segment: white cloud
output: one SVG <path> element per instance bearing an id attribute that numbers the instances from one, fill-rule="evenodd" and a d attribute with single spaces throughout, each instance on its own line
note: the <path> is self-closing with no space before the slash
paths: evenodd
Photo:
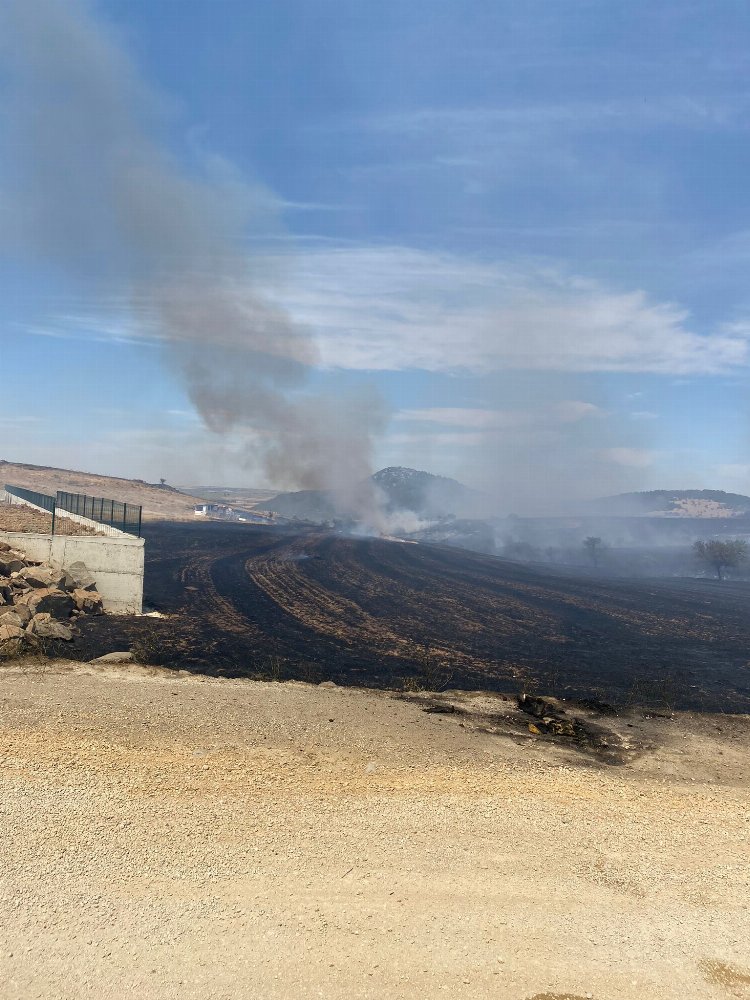
<path id="1" fill-rule="evenodd" d="M 575 423 L 581 420 L 591 417 L 599 417 L 604 415 L 604 411 L 594 404 L 589 402 L 577 400 L 564 400 L 559 403 L 553 405 L 550 409 L 551 414 L 566 423 Z"/>
<path id="2" fill-rule="evenodd" d="M 287 335 L 268 339 L 268 353 L 281 357 L 297 357 L 298 328 L 311 332 L 316 347 L 308 361 L 325 369 L 486 373 L 517 370 L 561 372 L 621 372 L 669 374 L 675 376 L 727 373 L 750 365 L 750 325 L 724 326 L 709 336 L 691 331 L 686 310 L 673 303 L 652 301 L 642 290 L 613 291 L 596 282 L 550 267 L 515 265 L 408 248 L 321 244 L 267 254 L 253 265 L 263 277 L 272 276 L 266 291 L 273 304 L 287 311 L 298 326 Z M 155 345 L 162 340 L 155 318 L 142 304 L 113 296 L 52 318 L 26 331 L 39 335 Z M 222 331 L 206 325 L 206 341 L 222 344 Z M 560 419 L 578 418 L 572 411 Z"/>
<path id="3" fill-rule="evenodd" d="M 498 129 L 519 129 L 525 131 L 556 128 L 580 132 L 629 129 L 643 131 L 667 125 L 695 129 L 722 129 L 743 125 L 749 102 L 748 95 L 713 98 L 703 98 L 675 95 L 648 98 L 597 100 L 560 103 L 507 104 L 503 105 L 454 108 L 425 108 L 407 112 L 371 117 L 363 123 L 373 131 L 413 134 L 423 132 L 433 135 L 437 132 L 454 134 L 479 133 L 485 138 Z M 359 119 L 355 127 L 362 127 Z"/>
<path id="4" fill-rule="evenodd" d="M 582 401 L 566 400 L 558 403 L 529 410 L 520 409 L 503 411 L 490 409 L 441 407 L 421 409 L 404 409 L 395 414 L 398 420 L 451 426 L 484 431 L 493 431 L 510 429 L 531 428 L 556 422 L 575 423 L 585 418 L 604 415 L 602 410 L 594 404 Z"/>
<path id="5" fill-rule="evenodd" d="M 506 370 L 647 372 L 685 375 L 723 372 L 750 363 L 750 330 L 728 329 L 711 336 L 698 335 L 687 328 L 688 311 L 672 303 L 652 302 L 643 291 L 614 292 L 597 283 L 548 268 L 521 267 L 399 247 L 310 249 L 287 262 L 289 282 L 277 300 L 315 334 L 322 367 L 367 370 L 407 370 L 489 372 Z"/>

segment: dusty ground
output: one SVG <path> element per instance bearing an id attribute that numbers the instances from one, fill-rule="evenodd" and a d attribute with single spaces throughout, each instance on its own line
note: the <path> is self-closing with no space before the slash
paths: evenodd
<path id="1" fill-rule="evenodd" d="M 0 504 L 0 531 L 49 533 L 52 527 L 52 518 L 50 514 L 25 506 Z M 58 513 L 56 517 L 55 530 L 57 534 L 66 535 L 96 535 L 95 531 L 87 525 L 76 522 Z"/>
<path id="2" fill-rule="evenodd" d="M 634 733 L 627 765 L 615 767 L 533 735 L 499 696 L 417 696 L 411 702 L 385 692 L 178 676 L 153 669 L 34 664 L 0 670 L 0 767 L 4 837 L 0 838 L 0 997 L 53 998 L 352 998 L 718 998 L 750 996 L 750 928 L 747 874 L 750 804 L 746 781 L 750 732 L 748 717 L 681 716 L 674 719 L 644 719 L 641 712 L 609 722 L 620 735 Z M 505 728 L 484 725 L 494 711 L 509 717 Z M 452 714 L 425 713 L 430 705 L 462 707 Z"/>

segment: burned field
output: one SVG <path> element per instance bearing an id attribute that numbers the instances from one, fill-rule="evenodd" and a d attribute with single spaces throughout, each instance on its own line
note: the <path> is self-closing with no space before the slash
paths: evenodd
<path id="1" fill-rule="evenodd" d="M 189 525 L 163 523 L 147 526 L 146 600 L 165 617 L 88 620 L 77 643 L 77 655 L 92 656 L 131 645 L 144 661 L 223 676 L 257 676 L 424 690 L 453 688 L 540 692 L 551 695 L 653 706 L 656 710 L 683 709 L 741 712 L 750 710 L 750 624 L 747 613 L 750 584 L 691 580 L 626 582 L 543 574 L 513 563 L 453 548 L 217 523 Z"/>

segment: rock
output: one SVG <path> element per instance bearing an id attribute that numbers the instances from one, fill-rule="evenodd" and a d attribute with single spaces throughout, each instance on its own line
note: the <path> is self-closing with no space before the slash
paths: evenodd
<path id="1" fill-rule="evenodd" d="M 66 621 L 75 606 L 75 602 L 70 595 L 61 590 L 49 588 L 31 590 L 15 602 L 27 604 L 34 615 L 41 613 L 48 613 L 58 620 Z"/>
<path id="2" fill-rule="evenodd" d="M 96 589 L 95 581 L 85 564 L 81 561 L 75 561 L 67 569 L 67 573 L 71 576 L 75 583 L 77 589 L 90 590 L 92 591 Z"/>
<path id="3" fill-rule="evenodd" d="M 526 694 L 520 694 L 517 699 L 518 707 L 523 711 L 536 717 L 541 719 L 545 716 L 553 716 L 562 712 L 551 703 L 544 700 L 544 699 Z"/>
<path id="4" fill-rule="evenodd" d="M 55 619 L 48 613 L 39 613 L 34 616 L 27 627 L 27 632 L 37 637 L 46 638 L 57 639 L 68 641 L 72 640 L 73 634 L 70 627 Z"/>
<path id="5" fill-rule="evenodd" d="M 128 663 L 133 662 L 135 658 L 133 653 L 128 651 L 122 651 L 120 652 L 114 652 L 100 656 L 90 661 L 92 663 L 100 663 L 104 664 L 108 663 L 112 664 L 121 663 Z"/>
<path id="6" fill-rule="evenodd" d="M 19 626 L 13 624 L 2 622 L 0 625 L 0 645 L 10 640 L 22 640 L 25 636 L 24 630 Z"/>
<path id="7" fill-rule="evenodd" d="M 59 589 L 71 592 L 77 588 L 77 584 L 75 580 L 68 572 L 63 570 L 60 574 L 57 584 L 58 589 Z"/>
<path id="8" fill-rule="evenodd" d="M 28 636 L 23 639 L 11 639 L 0 641 L 0 659 L 7 658 L 12 658 L 20 655 L 24 651 L 24 646 L 28 641 Z"/>
<path id="9" fill-rule="evenodd" d="M 549 732 L 555 735 L 570 737 L 576 737 L 578 734 L 578 730 L 574 721 L 566 719 L 550 718 L 545 718 L 544 722 L 546 723 Z"/>
<path id="10" fill-rule="evenodd" d="M 0 576 L 8 576 L 25 568 L 26 563 L 12 554 L 11 552 L 0 554 Z"/>
<path id="11" fill-rule="evenodd" d="M 9 605 L 0 612 L 0 622 L 9 617 L 14 625 L 18 619 L 23 627 L 32 619 L 32 614 L 27 605 Z"/>
<path id="12" fill-rule="evenodd" d="M 103 614 L 103 604 L 101 595 L 95 592 L 78 588 L 73 590 L 71 595 L 79 611 L 89 614 Z"/>
<path id="13" fill-rule="evenodd" d="M 11 546 L 7 542 L 0 540 L 0 553 L 7 552 L 11 550 Z"/>
<path id="14" fill-rule="evenodd" d="M 10 610 L 0 614 L 0 626 L 12 626 L 23 629 L 27 622 L 15 611 Z"/>
<path id="15" fill-rule="evenodd" d="M 48 567 L 42 565 L 37 567 L 26 567 L 19 571 L 18 578 L 24 580 L 33 588 L 49 588 L 58 587 L 58 581 L 61 575 L 59 571 L 55 571 Z"/>

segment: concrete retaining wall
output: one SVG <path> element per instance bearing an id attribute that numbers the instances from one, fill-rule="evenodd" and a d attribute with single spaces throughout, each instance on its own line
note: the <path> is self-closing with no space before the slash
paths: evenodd
<path id="1" fill-rule="evenodd" d="M 84 563 L 95 581 L 106 611 L 116 614 L 138 614 L 142 613 L 144 565 L 144 539 L 124 534 L 120 537 L 94 536 L 74 536 L 2 531 L 0 537 L 34 561 L 46 563 L 56 568 L 68 568 L 71 564 L 79 561 Z"/>

